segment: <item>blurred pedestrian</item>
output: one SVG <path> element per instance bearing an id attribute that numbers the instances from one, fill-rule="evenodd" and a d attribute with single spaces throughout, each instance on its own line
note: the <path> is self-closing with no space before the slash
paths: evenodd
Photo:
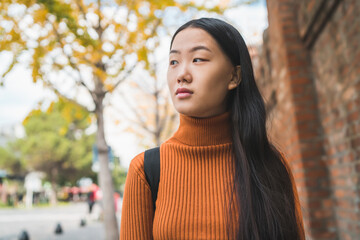
<path id="1" fill-rule="evenodd" d="M 87 200 L 89 208 L 89 214 L 93 213 L 92 212 L 93 207 L 95 203 L 95 192 L 91 190 L 92 191 L 88 192 L 88 200 Z"/>
<path id="2" fill-rule="evenodd" d="M 89 214 L 93 213 L 92 212 L 93 207 L 96 201 L 96 192 L 98 189 L 96 185 L 94 184 L 93 183 L 90 187 L 89 191 L 87 195 L 87 199 L 89 210 Z"/>
<path id="3" fill-rule="evenodd" d="M 171 41 L 167 79 L 172 100 L 176 110 L 180 113 L 180 124 L 177 132 L 160 146 L 160 178 L 157 197 L 154 207 L 152 202 L 151 187 L 148 183 L 144 171 L 144 153 L 139 154 L 131 161 L 126 182 L 122 210 L 120 239 L 191 239 L 294 240 L 305 240 L 300 207 L 292 173 L 282 154 L 269 142 L 266 130 L 266 115 L 264 102 L 255 82 L 249 52 L 241 35 L 233 26 L 221 20 L 210 18 L 203 18 L 187 22 L 176 31 Z"/>

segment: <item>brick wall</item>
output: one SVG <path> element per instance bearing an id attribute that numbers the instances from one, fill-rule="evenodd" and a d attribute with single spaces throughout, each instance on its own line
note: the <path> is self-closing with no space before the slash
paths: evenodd
<path id="1" fill-rule="evenodd" d="M 264 42 L 255 72 L 259 86 L 266 100 L 269 117 L 269 130 L 272 141 L 286 154 L 294 173 L 303 209 L 307 239 L 360 239 L 360 45 L 360 0 L 267 0 L 269 22 L 269 26 L 264 35 Z"/>

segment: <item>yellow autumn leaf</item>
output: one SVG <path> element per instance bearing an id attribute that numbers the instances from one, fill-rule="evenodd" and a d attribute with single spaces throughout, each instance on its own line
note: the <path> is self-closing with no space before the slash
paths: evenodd
<path id="1" fill-rule="evenodd" d="M 89 124 L 93 122 L 92 118 L 91 117 L 87 117 L 86 119 L 88 124 L 89 122 Z"/>
<path id="2" fill-rule="evenodd" d="M 95 65 L 93 68 L 93 74 L 98 78 L 99 78 L 100 81 L 104 83 L 107 78 L 107 76 L 106 72 L 105 72 L 97 67 Z"/>
<path id="3" fill-rule="evenodd" d="M 146 46 L 144 46 L 140 48 L 137 53 L 138 59 L 138 61 L 146 61 L 148 60 L 147 55 L 147 50 Z"/>
<path id="4" fill-rule="evenodd" d="M 110 84 L 106 84 L 106 82 L 104 85 L 107 91 L 112 92 L 114 89 L 114 85 Z"/>
<path id="5" fill-rule="evenodd" d="M 83 118 L 84 116 L 84 115 L 81 111 L 77 111 L 76 110 L 75 115 L 74 117 L 79 120 Z"/>
<path id="6" fill-rule="evenodd" d="M 34 21 L 37 22 L 45 22 L 48 12 L 46 9 L 42 8 L 41 8 L 37 10 L 36 10 L 33 15 Z"/>
<path id="7" fill-rule="evenodd" d="M 62 112 L 62 116 L 66 119 L 67 122 L 71 122 L 72 121 L 71 108 L 69 107 L 65 107 Z"/>
<path id="8" fill-rule="evenodd" d="M 59 135 L 63 136 L 66 135 L 67 131 L 67 128 L 65 127 L 63 127 L 59 129 Z"/>
<path id="9" fill-rule="evenodd" d="M 54 104 L 56 103 L 52 102 L 51 103 L 46 112 L 47 113 L 51 113 L 54 109 Z"/>

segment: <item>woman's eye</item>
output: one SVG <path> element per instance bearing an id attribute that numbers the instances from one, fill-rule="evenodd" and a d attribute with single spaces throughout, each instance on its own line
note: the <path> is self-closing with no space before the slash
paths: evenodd
<path id="1" fill-rule="evenodd" d="M 170 65 L 174 65 L 178 63 L 179 62 L 175 60 L 171 60 L 170 63 Z"/>
<path id="2" fill-rule="evenodd" d="M 195 62 L 200 62 L 207 61 L 205 59 L 197 58 L 196 58 L 192 61 Z"/>

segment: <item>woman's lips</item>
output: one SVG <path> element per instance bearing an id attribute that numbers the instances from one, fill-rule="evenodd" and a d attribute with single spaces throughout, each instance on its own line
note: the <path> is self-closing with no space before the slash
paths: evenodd
<path id="1" fill-rule="evenodd" d="M 186 88 L 178 88 L 176 92 L 176 96 L 181 99 L 190 97 L 193 93 L 192 91 Z"/>

